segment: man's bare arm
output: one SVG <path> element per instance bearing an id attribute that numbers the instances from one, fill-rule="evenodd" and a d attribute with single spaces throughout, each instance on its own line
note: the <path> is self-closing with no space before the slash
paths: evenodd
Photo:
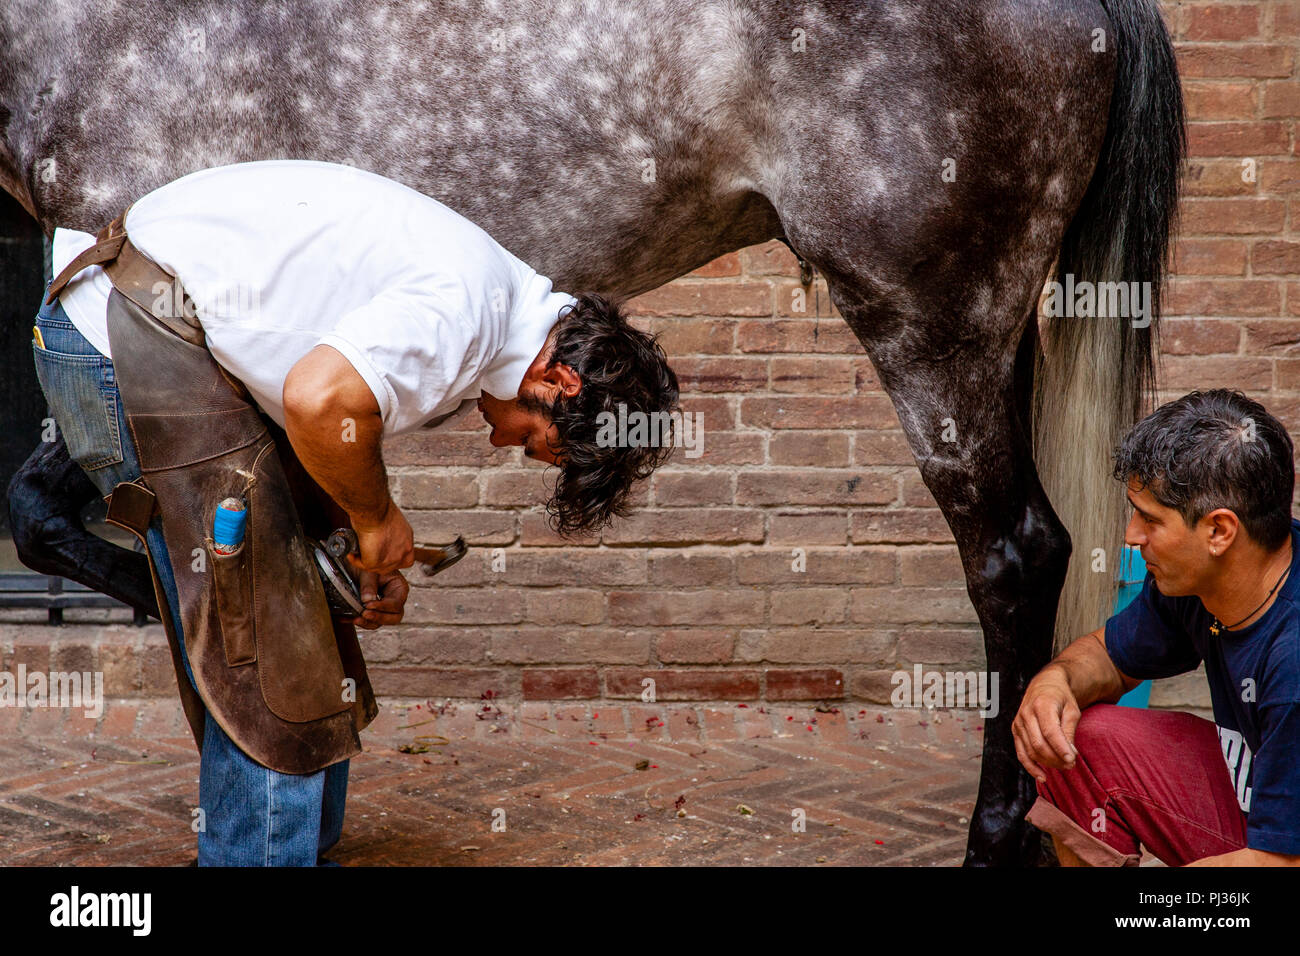
<path id="1" fill-rule="evenodd" d="M 1140 681 L 1121 673 L 1115 666 L 1104 646 L 1104 627 L 1076 639 L 1030 681 L 1013 724 L 1013 737 L 1018 757 L 1023 766 L 1039 781 L 1045 780 L 1044 765 L 1064 770 L 1074 766 L 1076 753 L 1073 744 L 1074 734 L 1082 709 L 1096 701 L 1114 701 Z"/>
<path id="2" fill-rule="evenodd" d="M 1040 672 L 1040 676 L 1054 669 L 1063 676 L 1079 707 L 1084 708 L 1095 702 L 1114 702 L 1141 681 L 1120 673 L 1104 647 L 1104 627 L 1074 640 Z"/>
<path id="3" fill-rule="evenodd" d="M 410 527 L 390 497 L 382 455 L 382 422 L 379 406 L 366 382 L 342 354 L 328 345 L 318 345 L 294 365 L 285 380 L 283 395 L 286 433 L 303 466 L 330 496 L 347 512 L 361 544 L 360 566 L 381 574 L 414 564 L 413 537 Z"/>

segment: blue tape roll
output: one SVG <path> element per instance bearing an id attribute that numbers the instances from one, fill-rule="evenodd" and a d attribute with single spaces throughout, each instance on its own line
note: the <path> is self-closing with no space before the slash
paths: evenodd
<path id="1" fill-rule="evenodd" d="M 232 551 L 238 548 L 244 540 L 246 517 L 246 511 L 240 501 L 227 499 L 218 506 L 215 514 L 213 530 L 213 539 L 215 546 Z M 238 505 L 237 509 L 229 505 Z"/>

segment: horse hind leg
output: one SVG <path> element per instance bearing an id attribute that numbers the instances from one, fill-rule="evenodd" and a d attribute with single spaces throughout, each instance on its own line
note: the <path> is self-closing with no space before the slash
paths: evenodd
<path id="1" fill-rule="evenodd" d="M 1030 445 L 1027 392 L 1034 340 L 1028 329 L 1009 341 L 1001 331 L 953 342 L 938 314 L 923 330 L 899 320 L 881 323 L 878 308 L 870 316 L 847 299 L 840 309 L 861 338 L 895 407 L 925 483 L 948 522 L 960 552 L 968 593 L 982 625 L 991 690 L 990 711 L 984 722 L 983 762 L 978 796 L 971 822 L 966 863 L 986 865 L 1034 865 L 1039 857 L 1039 836 L 1023 819 L 1036 796 L 1036 787 L 1015 756 L 1011 725 L 1028 682 L 1050 658 L 1057 603 L 1066 574 L 1071 548 L 1069 535 L 1052 508 L 1037 477 Z M 881 325 L 893 332 L 872 334 Z"/>

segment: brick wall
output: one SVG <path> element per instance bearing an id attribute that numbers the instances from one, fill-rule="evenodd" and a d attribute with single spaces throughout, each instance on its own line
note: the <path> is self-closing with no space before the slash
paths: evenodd
<path id="1" fill-rule="evenodd" d="M 479 547 L 432 586 L 414 588 L 406 626 L 365 638 L 379 688 L 387 693 L 476 697 L 486 691 L 535 698 L 638 697 L 644 677 L 654 677 L 659 699 L 887 699 L 890 672 L 918 663 L 960 670 L 983 665 L 982 644 L 949 531 L 918 475 L 890 404 L 859 344 L 835 312 L 819 278 L 802 313 L 793 308 L 798 266 L 783 245 L 771 243 L 730 254 L 632 303 L 637 326 L 660 335 L 684 388 L 683 409 L 703 415 L 705 454 L 686 460 L 680 451 L 639 490 L 639 511 L 595 538 L 567 544 L 548 533 L 540 509 L 545 467 L 485 443 L 481 419 L 473 413 L 442 431 L 403 441 L 389 455 L 396 495 L 420 536 L 442 541 L 459 531 Z M 1162 398 L 1200 386 L 1239 385 L 1297 429 L 1300 419 L 1300 247 L 1299 79 L 1300 3 L 1294 2 L 1165 3 L 1178 48 L 1188 107 L 1190 152 L 1183 220 L 1163 339 Z M 1156 689 L 1156 704 L 1204 706 L 1200 682 L 1184 680 Z"/>

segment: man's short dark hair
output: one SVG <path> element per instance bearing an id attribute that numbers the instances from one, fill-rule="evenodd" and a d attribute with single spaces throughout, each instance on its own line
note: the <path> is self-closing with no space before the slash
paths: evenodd
<path id="1" fill-rule="evenodd" d="M 1235 513 L 1250 538 L 1268 550 L 1284 544 L 1291 529 L 1291 509 L 1295 478 L 1293 443 L 1284 426 L 1258 403 L 1236 390 L 1216 389 L 1192 392 L 1162 406 L 1134 426 L 1117 449 L 1114 477 L 1123 482 L 1135 477 L 1160 504 L 1178 511 L 1189 528 L 1214 509 L 1227 508 Z"/>
<path id="2" fill-rule="evenodd" d="M 627 416 L 637 412 L 661 421 L 671 412 L 678 411 L 679 384 L 657 339 L 631 326 L 618 305 L 594 293 L 575 294 L 576 303 L 563 309 L 553 333 L 554 348 L 548 368 L 558 363 L 570 366 L 581 378 L 581 390 L 573 397 L 561 395 L 552 403 L 538 403 L 521 396 L 520 404 L 546 414 L 556 426 L 559 441 L 551 445 L 561 462 L 554 493 L 546 506 L 552 530 L 561 535 L 598 530 L 617 516 L 627 516 L 631 509 L 629 501 L 632 483 L 647 476 L 671 454 L 676 435 L 675 429 L 655 444 L 599 441 L 602 411 L 619 417 L 621 403 Z"/>

